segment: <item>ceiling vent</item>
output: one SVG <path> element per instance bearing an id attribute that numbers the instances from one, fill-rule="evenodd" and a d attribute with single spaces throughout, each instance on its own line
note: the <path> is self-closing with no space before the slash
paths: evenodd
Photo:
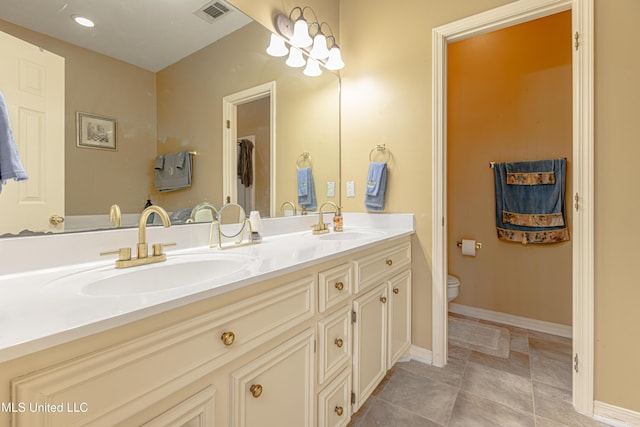
<path id="1" fill-rule="evenodd" d="M 197 16 L 210 23 L 216 22 L 234 10 L 225 3 L 220 1 L 213 1 L 206 4 L 193 13 Z"/>

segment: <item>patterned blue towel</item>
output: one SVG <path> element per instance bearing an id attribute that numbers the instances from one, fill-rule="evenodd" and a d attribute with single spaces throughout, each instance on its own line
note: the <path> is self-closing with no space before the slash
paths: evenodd
<path id="1" fill-rule="evenodd" d="M 566 222 L 565 201 L 565 188 L 566 160 L 562 159 L 504 163 L 495 163 L 494 168 L 494 177 L 496 200 L 496 222 L 498 238 L 505 240 L 525 243 L 552 243 L 569 240 L 569 233 Z"/>
<path id="2" fill-rule="evenodd" d="M 19 156 L 10 123 L 5 98 L 0 91 L 0 193 L 2 190 L 2 185 L 6 184 L 8 179 L 13 179 L 16 181 L 28 180 L 28 176 L 24 169 Z"/>
<path id="3" fill-rule="evenodd" d="M 368 211 L 380 211 L 384 210 L 386 188 L 387 182 L 387 166 L 386 162 L 371 162 L 369 166 L 365 196 L 365 206 Z"/>

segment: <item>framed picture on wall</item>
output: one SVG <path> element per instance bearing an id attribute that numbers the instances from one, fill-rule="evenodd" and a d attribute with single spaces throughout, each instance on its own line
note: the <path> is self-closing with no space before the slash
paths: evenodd
<path id="1" fill-rule="evenodd" d="M 81 112 L 76 112 L 77 141 L 77 146 L 83 148 L 90 148 L 117 151 L 117 121 L 115 118 L 87 113 Z"/>

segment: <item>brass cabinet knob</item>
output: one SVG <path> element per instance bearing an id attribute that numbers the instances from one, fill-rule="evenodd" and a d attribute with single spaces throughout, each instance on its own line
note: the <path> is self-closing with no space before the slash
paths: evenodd
<path id="1" fill-rule="evenodd" d="M 57 225 L 63 223 L 65 219 L 61 216 L 55 214 L 50 216 L 49 221 L 52 225 Z"/>
<path id="2" fill-rule="evenodd" d="M 397 295 L 398 293 L 399 295 L 399 288 L 395 287 L 393 289 L 393 293 Z"/>
<path id="3" fill-rule="evenodd" d="M 335 412 L 338 416 L 342 416 L 342 415 L 344 411 L 343 407 L 341 406 L 336 406 L 335 411 Z"/>
<path id="4" fill-rule="evenodd" d="M 259 384 L 254 384 L 250 387 L 250 391 L 252 395 L 254 398 L 258 398 L 261 396 L 263 389 L 261 385 Z"/>
<path id="5" fill-rule="evenodd" d="M 381 298 L 380 296 L 380 300 L 382 303 L 386 303 L 387 302 L 387 298 L 383 296 Z"/>
<path id="6" fill-rule="evenodd" d="M 221 335 L 221 339 L 225 346 L 229 346 L 233 344 L 235 340 L 235 334 L 232 332 L 225 332 Z"/>
<path id="7" fill-rule="evenodd" d="M 386 263 L 388 266 L 392 266 L 393 262 L 393 260 L 392 259 L 388 259 L 387 258 Z"/>
<path id="8" fill-rule="evenodd" d="M 342 339 L 341 338 L 337 338 L 334 342 L 335 344 L 338 348 L 342 348 L 344 343 Z"/>
<path id="9" fill-rule="evenodd" d="M 336 284 L 335 282 L 335 287 L 338 291 L 342 291 L 344 288 L 344 283 L 342 282 L 337 282 Z"/>

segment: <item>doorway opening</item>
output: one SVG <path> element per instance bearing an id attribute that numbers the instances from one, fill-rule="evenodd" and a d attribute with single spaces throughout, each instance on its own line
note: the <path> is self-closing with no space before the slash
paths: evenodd
<path id="1" fill-rule="evenodd" d="M 223 101 L 223 193 L 225 202 L 240 203 L 248 214 L 251 210 L 258 210 L 263 217 L 275 216 L 276 178 L 275 155 L 276 151 L 275 98 L 275 82 L 270 82 L 224 97 Z"/>
<path id="2" fill-rule="evenodd" d="M 594 277 L 593 218 L 594 212 L 593 191 L 593 0 L 535 0 L 527 2 L 516 2 L 433 29 L 433 202 L 434 214 L 432 223 L 433 237 L 433 269 L 432 284 L 433 346 L 432 351 L 433 363 L 437 366 L 445 366 L 447 359 L 447 292 L 448 252 L 447 235 L 448 224 L 447 205 L 447 90 L 447 47 L 449 43 L 569 10 L 572 14 L 572 33 L 575 37 L 576 42 L 572 60 L 572 118 L 573 196 L 568 197 L 567 208 L 573 207 L 572 260 L 573 353 L 580 362 L 581 370 L 573 372 L 572 388 L 574 405 L 577 411 L 590 416 L 593 414 L 593 328 L 594 306 L 593 297 Z"/>

